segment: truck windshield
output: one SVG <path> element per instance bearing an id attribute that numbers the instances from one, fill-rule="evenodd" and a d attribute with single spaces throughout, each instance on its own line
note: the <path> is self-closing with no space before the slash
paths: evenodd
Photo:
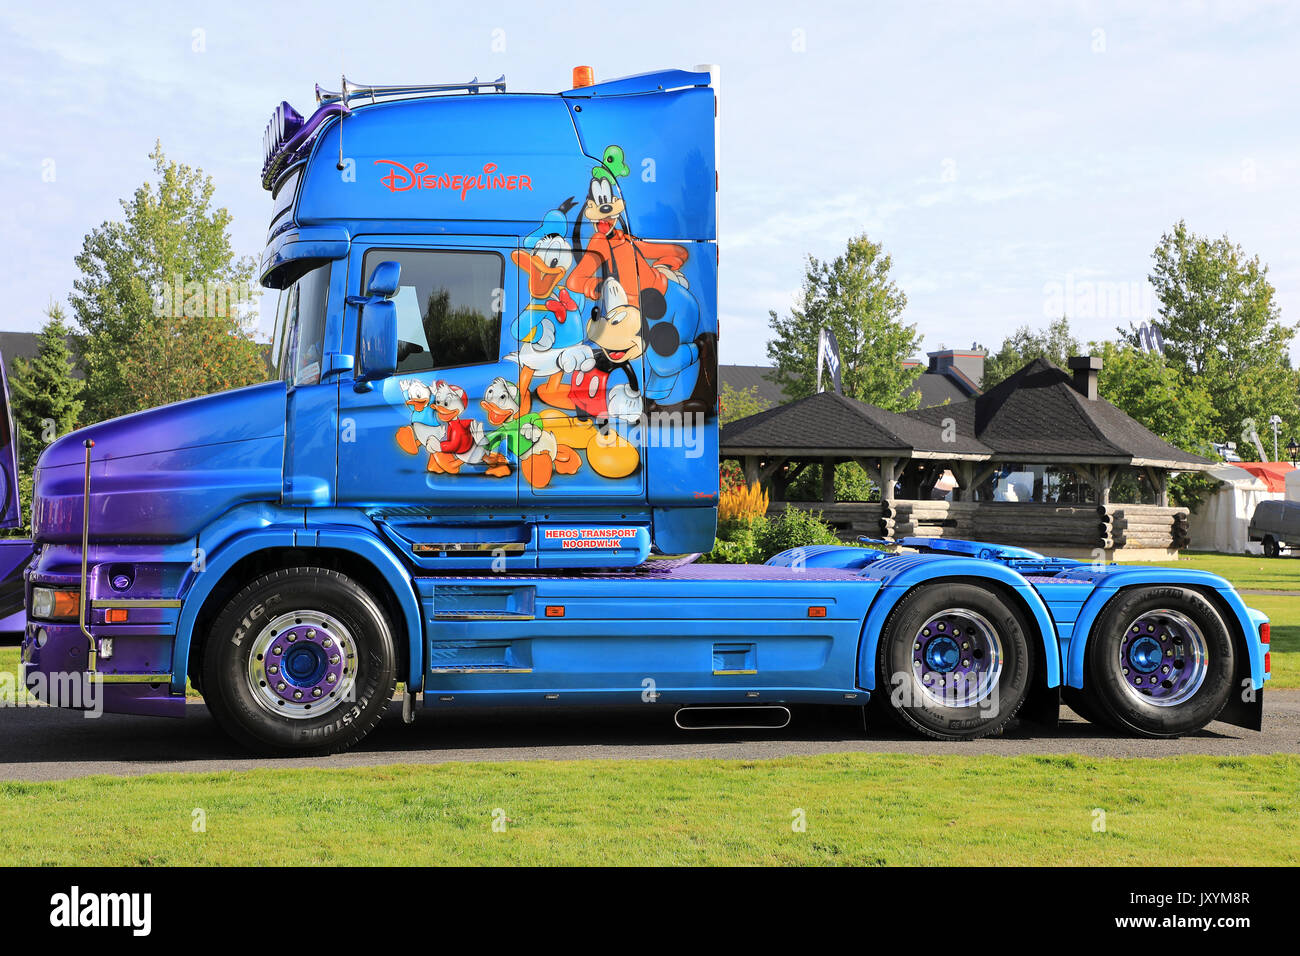
<path id="1" fill-rule="evenodd" d="M 504 257 L 495 251 L 372 249 L 366 253 L 363 266 L 366 286 L 375 267 L 382 261 L 397 261 L 401 266 L 401 284 L 394 299 L 397 309 L 399 373 L 466 366 L 499 361 Z"/>
<path id="2" fill-rule="evenodd" d="M 328 262 L 312 267 L 281 292 L 271 347 L 273 376 L 294 385 L 316 384 L 320 379 L 325 329 L 330 269 Z"/>

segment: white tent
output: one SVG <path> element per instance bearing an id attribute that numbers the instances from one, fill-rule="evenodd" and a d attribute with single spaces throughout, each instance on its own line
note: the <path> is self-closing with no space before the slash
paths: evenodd
<path id="1" fill-rule="evenodd" d="M 1217 492 L 1211 494 L 1189 518 L 1190 547 L 1195 550 L 1206 550 L 1230 553 L 1244 553 L 1249 550 L 1248 529 L 1250 519 L 1259 501 L 1282 499 L 1282 493 L 1268 491 L 1266 482 L 1245 470 L 1229 463 L 1211 469 L 1207 474 L 1223 482 Z M 1300 495 L 1300 479 L 1296 479 L 1295 492 Z M 1257 553 L 1260 546 L 1256 543 L 1253 548 Z M 1292 487 L 1290 474 L 1287 488 Z"/>
<path id="2" fill-rule="evenodd" d="M 1300 468 L 1287 473 L 1285 480 L 1285 498 L 1289 501 L 1300 501 Z"/>

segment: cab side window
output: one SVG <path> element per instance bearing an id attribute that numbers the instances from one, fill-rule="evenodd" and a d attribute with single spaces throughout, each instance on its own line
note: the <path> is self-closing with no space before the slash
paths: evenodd
<path id="1" fill-rule="evenodd" d="M 400 287 L 393 298 L 398 314 L 398 373 L 404 373 L 491 363 L 500 360 L 501 310 L 503 305 L 504 257 L 495 251 L 372 249 L 365 254 L 363 268 L 365 289 L 375 268 L 383 261 L 397 261 L 401 267 Z"/>
<path id="2" fill-rule="evenodd" d="M 272 369 L 275 377 L 295 385 L 317 384 L 320 380 L 328 301 L 329 263 L 312 267 L 281 292 L 271 349 Z"/>

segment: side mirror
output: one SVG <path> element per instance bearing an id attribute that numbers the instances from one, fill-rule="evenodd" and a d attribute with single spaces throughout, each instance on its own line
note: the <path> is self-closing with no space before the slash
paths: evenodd
<path id="1" fill-rule="evenodd" d="M 400 263 L 385 260 L 379 264 L 372 273 L 367 289 L 367 294 L 360 302 L 360 345 L 356 377 L 359 384 L 382 378 L 395 373 L 398 363 L 397 314 L 396 305 L 389 299 L 397 292 L 400 278 Z"/>

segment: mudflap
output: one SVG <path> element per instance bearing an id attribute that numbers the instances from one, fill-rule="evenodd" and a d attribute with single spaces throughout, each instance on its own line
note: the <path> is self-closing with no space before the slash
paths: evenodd
<path id="1" fill-rule="evenodd" d="M 1262 730 L 1263 696 L 1262 688 L 1250 694 L 1248 700 L 1243 700 L 1244 694 L 1232 696 L 1216 720 L 1249 730 L 1258 731 Z"/>
<path id="2" fill-rule="evenodd" d="M 1059 686 L 1047 688 L 1041 679 L 1034 681 L 1017 715 L 1021 720 L 1053 729 L 1057 728 L 1059 721 L 1059 711 L 1061 703 Z"/>

